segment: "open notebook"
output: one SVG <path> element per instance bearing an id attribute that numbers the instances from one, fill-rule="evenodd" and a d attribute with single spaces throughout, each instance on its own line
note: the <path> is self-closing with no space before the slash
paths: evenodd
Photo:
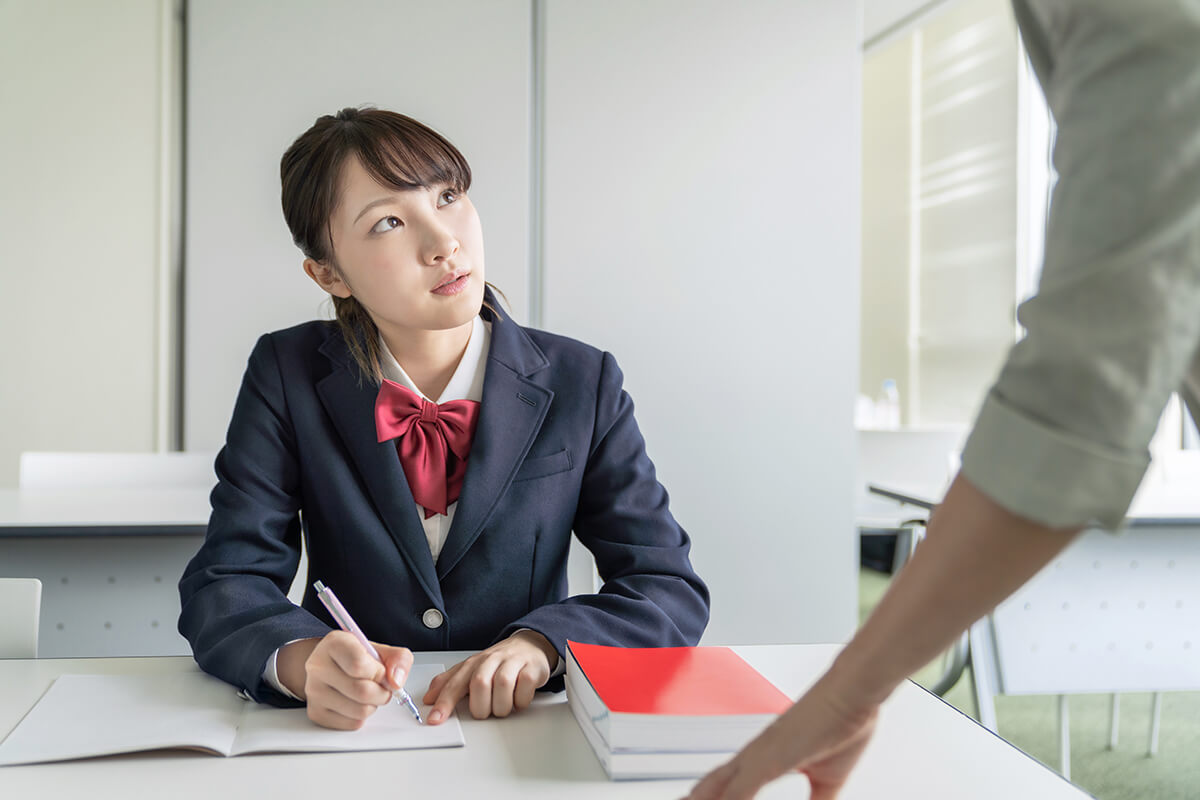
<path id="1" fill-rule="evenodd" d="M 378 710 L 359 731 L 337 731 L 317 726 L 308 719 L 304 709 L 279 709 L 241 699 L 230 685 L 199 671 L 149 675 L 64 675 L 59 677 L 0 746 L 0 766 L 65 760 L 160 749 L 188 748 L 226 756 L 268 752 L 321 752 L 453 747 L 464 745 L 461 727 L 455 716 L 437 726 L 420 725 L 404 707 L 395 702 Z M 442 665 L 415 665 L 406 684 L 415 698 L 420 698 Z"/>

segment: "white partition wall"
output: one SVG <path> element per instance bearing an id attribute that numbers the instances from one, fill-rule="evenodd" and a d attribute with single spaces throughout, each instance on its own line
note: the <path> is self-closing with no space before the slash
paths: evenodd
<path id="1" fill-rule="evenodd" d="M 694 563 L 713 591 L 713 613 L 706 642 L 838 641 L 849 637 L 855 621 L 856 551 L 852 514 L 855 443 L 852 421 L 858 350 L 859 51 L 858 4 L 834 0 L 730 3 L 556 0 L 545 5 L 545 325 L 612 351 L 622 365 L 643 431 L 678 518 L 694 538 Z"/>
<path id="2" fill-rule="evenodd" d="M 171 403 L 159 362 L 160 267 L 163 227 L 163 147 L 164 95 L 172 91 L 171 55 L 175 33 L 171 2 L 136 0 L 114 4 L 62 0 L 53 3 L 0 2 L 0 235 L 3 310 L 0 321 L 0 486 L 16 487 L 19 455 L 24 450 L 150 450 L 170 446 L 156 420 Z"/>
<path id="3" fill-rule="evenodd" d="M 488 278 L 505 291 L 519 320 L 526 315 L 529 197 L 530 10 L 528 0 L 459 0 L 434 3 L 387 0 L 290 0 L 285 4 L 236 0 L 189 0 L 187 34 L 188 47 L 184 439 L 186 449 L 212 449 L 221 445 L 246 360 L 259 334 L 332 313 L 324 295 L 301 271 L 302 256 L 292 243 L 280 210 L 279 161 L 286 147 L 318 117 L 352 105 L 370 104 L 406 113 L 445 133 L 463 151 L 474 171 L 472 197 L 484 224 Z"/>

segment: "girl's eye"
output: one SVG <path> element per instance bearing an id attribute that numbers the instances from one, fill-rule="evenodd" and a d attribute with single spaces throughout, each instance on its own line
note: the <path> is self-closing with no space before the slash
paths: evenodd
<path id="1" fill-rule="evenodd" d="M 372 233 L 383 233 L 401 226 L 402 222 L 396 216 L 389 216 L 380 220 L 371 230 Z"/>
<path id="2" fill-rule="evenodd" d="M 444 190 L 439 197 L 440 205 L 447 205 L 455 202 L 458 198 L 458 192 L 453 189 Z"/>

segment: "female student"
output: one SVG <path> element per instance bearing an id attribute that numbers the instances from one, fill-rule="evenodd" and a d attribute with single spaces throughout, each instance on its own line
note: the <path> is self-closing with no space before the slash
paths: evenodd
<path id="1" fill-rule="evenodd" d="M 252 352 L 217 467 L 207 538 L 182 577 L 180 628 L 201 667 L 260 701 L 284 706 L 304 702 L 314 723 L 355 729 L 403 683 L 415 650 L 480 650 L 434 679 L 424 699 L 436 725 L 465 697 L 473 717 L 504 716 L 529 704 L 535 691 L 561 672 L 566 639 L 631 646 L 696 645 L 708 619 L 708 590 L 689 564 L 690 541 L 668 510 L 667 492 L 658 484 L 613 356 L 574 340 L 521 327 L 505 314 L 486 285 L 480 220 L 469 198 L 470 168 L 458 150 L 439 134 L 403 115 L 376 109 L 349 109 L 319 119 L 286 150 L 281 165 L 283 211 L 308 275 L 333 298 L 337 322 L 314 321 L 262 336 Z M 566 597 L 567 553 L 572 530 L 593 555 L 604 586 L 594 595 Z M 311 588 L 317 579 L 332 587 L 379 651 L 381 662 L 335 626 Z M 307 590 L 300 608 L 285 597 L 298 565 L 302 535 L 308 552 Z"/>

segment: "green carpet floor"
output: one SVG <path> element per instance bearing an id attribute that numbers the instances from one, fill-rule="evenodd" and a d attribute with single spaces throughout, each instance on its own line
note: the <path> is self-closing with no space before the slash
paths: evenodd
<path id="1" fill-rule="evenodd" d="M 1115 750 L 1109 750 L 1110 695 L 1072 695 L 1069 700 L 1072 781 L 1100 800 L 1200 800 L 1200 693 L 1171 693 L 1163 695 L 1158 752 L 1153 758 L 1146 755 L 1149 741 L 1152 696 L 1148 694 L 1125 694 L 1120 697 L 1119 744 Z M 999 734 L 1033 757 L 1057 770 L 1059 766 L 1058 745 L 1057 698 L 1050 696 L 996 697 L 996 706 Z M 869 569 L 860 570 L 859 602 L 861 624 L 888 587 L 889 576 Z M 947 693 L 944 699 L 965 713 L 977 718 L 969 671 Z M 914 681 L 924 686 L 932 685 L 942 673 L 941 662 L 931 664 L 914 675 Z"/>

